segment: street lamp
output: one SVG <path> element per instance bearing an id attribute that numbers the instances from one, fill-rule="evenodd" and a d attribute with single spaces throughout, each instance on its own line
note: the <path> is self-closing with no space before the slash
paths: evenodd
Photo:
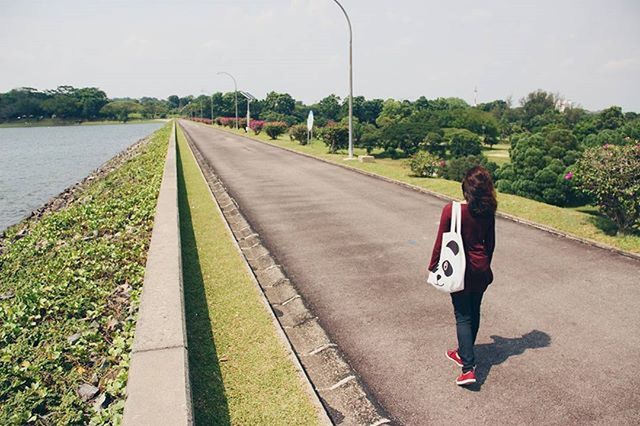
<path id="1" fill-rule="evenodd" d="M 349 30 L 349 123 L 349 154 L 348 159 L 353 159 L 353 142 L 352 119 L 352 112 L 353 90 L 353 82 L 352 59 L 352 28 L 350 20 L 348 15 L 344 7 L 340 4 L 338 0 L 333 0 L 340 8 L 344 14 L 348 24 Z"/>
<path id="2" fill-rule="evenodd" d="M 248 92 L 240 91 L 241 95 L 243 95 L 247 100 L 247 109 L 246 128 L 246 132 L 248 133 L 250 129 L 250 102 L 256 100 L 256 98 Z"/>
<path id="3" fill-rule="evenodd" d="M 238 129 L 238 114 L 237 93 L 237 84 L 236 80 L 230 73 L 226 72 L 218 72 L 217 75 L 223 75 L 221 74 L 227 75 L 232 78 L 232 79 L 234 83 L 234 88 L 235 108 L 235 126 L 237 131 Z"/>

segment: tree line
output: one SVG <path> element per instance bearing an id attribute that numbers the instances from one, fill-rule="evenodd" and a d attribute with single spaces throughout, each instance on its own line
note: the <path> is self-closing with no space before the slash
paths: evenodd
<path id="1" fill-rule="evenodd" d="M 510 100 L 496 100 L 472 106 L 460 98 L 427 99 L 424 95 L 415 100 L 373 99 L 357 96 L 353 98 L 354 144 L 380 156 L 411 159 L 411 168 L 417 176 L 439 176 L 460 181 L 464 170 L 475 164 L 483 164 L 492 172 L 499 190 L 559 206 L 575 206 L 593 202 L 593 198 L 578 187 L 585 174 L 576 172 L 586 151 L 608 147 L 601 155 L 610 155 L 614 147 L 636 146 L 640 137 L 640 114 L 614 106 L 595 112 L 570 104 L 559 95 L 537 89 L 515 103 Z M 19 88 L 0 94 L 0 122 L 20 120 L 35 121 L 45 118 L 80 121 L 105 119 L 125 121 L 132 119 L 183 116 L 229 124 L 235 122 L 235 92 L 183 96 L 173 95 L 165 99 L 146 97 L 138 99 L 124 98 L 110 99 L 101 89 L 61 86 L 52 90 L 41 91 L 31 88 Z M 264 98 L 251 102 L 252 129 L 258 133 L 265 125 L 265 132 L 276 136 L 288 130 L 293 139 L 305 143 L 303 126 L 310 109 L 314 112 L 317 133 L 331 151 L 345 149 L 348 138 L 347 126 L 348 100 L 332 94 L 315 103 L 307 105 L 288 94 L 271 91 Z M 498 166 L 483 155 L 483 147 L 490 147 L 497 143 L 509 144 L 510 162 Z M 621 187 L 634 188 L 640 174 L 632 169 Z M 238 93 L 238 116 L 246 117 L 247 102 Z M 640 211 L 633 202 L 628 211 Z M 638 199 L 637 194 L 631 196 L 622 199 Z"/>

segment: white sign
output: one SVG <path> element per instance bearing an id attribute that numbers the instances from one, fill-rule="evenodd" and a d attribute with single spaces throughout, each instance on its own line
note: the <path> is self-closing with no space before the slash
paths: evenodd
<path id="1" fill-rule="evenodd" d="M 307 128 L 309 132 L 312 130 L 314 121 L 314 116 L 313 111 L 309 111 L 309 113 L 307 121 Z"/>

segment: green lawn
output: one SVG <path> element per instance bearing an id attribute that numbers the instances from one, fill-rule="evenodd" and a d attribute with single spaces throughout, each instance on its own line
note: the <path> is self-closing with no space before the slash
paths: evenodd
<path id="1" fill-rule="evenodd" d="M 592 207 L 583 207 L 575 209 L 558 207 L 509 194 L 498 193 L 499 210 L 508 214 L 555 229 L 559 231 L 608 245 L 623 250 L 640 254 L 640 235 L 619 236 L 611 235 L 611 223 L 603 217 Z M 315 139 L 310 146 L 303 146 L 291 140 L 288 135 L 284 135 L 273 141 L 263 132 L 258 135 L 249 134 L 250 137 L 293 150 L 306 153 L 330 161 L 381 175 L 390 178 L 417 186 L 451 197 L 462 199 L 459 182 L 436 178 L 420 178 L 412 176 L 406 160 L 382 159 L 377 159 L 375 163 L 361 163 L 357 161 L 345 162 L 346 152 L 340 152 L 336 154 L 328 153 L 325 144 Z M 496 154 L 508 152 L 508 144 L 501 144 L 494 147 Z M 218 129 L 238 134 L 247 135 L 244 131 L 214 126 Z M 355 155 L 364 154 L 364 150 L 355 148 Z"/>
<path id="2" fill-rule="evenodd" d="M 309 425 L 318 424 L 317 412 L 304 389 L 303 384 L 277 335 L 270 315 L 261 300 L 259 292 L 252 280 L 227 230 L 181 131 L 178 131 L 178 173 L 183 272 L 189 353 L 189 362 L 195 421 L 196 425 Z"/>
<path id="3" fill-rule="evenodd" d="M 509 154 L 510 144 L 495 144 L 491 148 L 485 147 L 483 149 L 483 154 L 490 160 L 498 164 L 499 165 L 510 162 L 510 158 Z"/>

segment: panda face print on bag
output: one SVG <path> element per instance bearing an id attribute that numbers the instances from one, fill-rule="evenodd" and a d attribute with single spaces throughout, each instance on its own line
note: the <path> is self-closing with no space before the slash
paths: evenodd
<path id="1" fill-rule="evenodd" d="M 450 228 L 450 232 L 443 232 L 439 262 L 434 271 L 429 271 L 427 282 L 442 291 L 449 293 L 453 293 L 464 289 L 464 278 L 466 266 L 466 261 L 464 251 L 464 245 L 461 233 L 462 221 L 461 207 L 459 202 L 452 203 L 452 211 Z"/>
<path id="2" fill-rule="evenodd" d="M 450 277 L 454 273 L 454 269 L 451 262 L 454 262 L 455 256 L 459 253 L 460 249 L 458 244 L 454 241 L 449 241 L 445 247 L 445 252 L 441 254 L 441 266 L 442 272 L 446 277 Z M 437 280 L 440 281 L 442 276 L 439 272 L 437 275 Z M 451 256 L 447 256 L 447 251 L 450 251 Z M 436 266 L 436 271 L 438 270 L 440 265 Z M 451 257 L 451 259 L 447 258 Z"/>

